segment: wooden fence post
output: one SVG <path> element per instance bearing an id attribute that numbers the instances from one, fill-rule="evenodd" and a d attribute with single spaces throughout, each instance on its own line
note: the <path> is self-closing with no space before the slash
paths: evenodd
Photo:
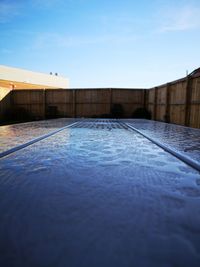
<path id="1" fill-rule="evenodd" d="M 166 94 L 166 108 L 165 121 L 166 123 L 170 123 L 170 83 L 167 83 Z"/>
<path id="2" fill-rule="evenodd" d="M 112 103 L 113 99 L 112 95 L 113 91 L 112 93 L 112 88 L 108 89 L 110 90 L 110 115 L 112 112 Z"/>
<path id="3" fill-rule="evenodd" d="M 186 79 L 187 79 L 186 82 L 186 95 L 185 110 L 185 126 L 189 126 L 190 124 L 190 119 L 191 103 L 191 85 L 190 87 L 191 83 L 191 80 L 189 74 Z"/>
<path id="4" fill-rule="evenodd" d="M 147 99 L 147 91 L 145 88 L 143 91 L 143 108 L 146 109 L 147 107 L 147 102 L 146 104 L 147 100 L 146 97 Z"/>
<path id="5" fill-rule="evenodd" d="M 11 90 L 10 93 L 10 109 L 12 113 L 14 109 L 14 103 L 15 105 L 14 98 L 14 90 Z"/>
<path id="6" fill-rule="evenodd" d="M 75 119 L 77 115 L 76 112 L 76 89 L 73 89 L 73 116 Z"/>
<path id="7" fill-rule="evenodd" d="M 42 99 L 43 103 L 43 119 L 46 119 L 46 89 L 43 89 L 43 101 Z"/>
<path id="8" fill-rule="evenodd" d="M 156 120 L 157 116 L 157 102 L 158 88 L 156 87 L 153 89 L 155 90 L 154 99 L 154 106 L 153 119 Z"/>

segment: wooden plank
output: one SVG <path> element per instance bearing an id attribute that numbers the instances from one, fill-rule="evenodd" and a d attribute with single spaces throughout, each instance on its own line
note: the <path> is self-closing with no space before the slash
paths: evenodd
<path id="1" fill-rule="evenodd" d="M 76 89 L 76 103 L 80 104 L 89 103 L 93 104 L 94 103 L 102 103 L 106 104 L 110 103 L 110 93 L 109 89 Z"/>
<path id="2" fill-rule="evenodd" d="M 200 77 L 194 77 L 196 78 L 192 78 L 190 84 L 191 96 L 190 107 L 190 111 L 189 126 L 191 127 L 200 128 Z"/>
<path id="3" fill-rule="evenodd" d="M 190 86 L 192 92 L 191 93 L 191 102 L 200 102 L 200 77 L 196 78 L 191 79 L 191 83 Z"/>
<path id="4" fill-rule="evenodd" d="M 53 105 L 57 103 L 72 103 L 73 99 L 73 92 L 72 90 L 68 90 L 60 89 L 61 90 L 55 89 L 48 89 L 50 90 L 46 90 L 46 103 L 49 104 Z"/>
<path id="5" fill-rule="evenodd" d="M 148 94 L 149 98 L 148 99 L 148 103 L 153 103 L 154 105 L 155 93 L 155 88 L 150 89 L 148 90 Z"/>
<path id="6" fill-rule="evenodd" d="M 126 104 L 122 104 L 123 112 L 124 114 L 122 115 L 126 118 L 130 118 L 133 117 L 133 113 L 139 108 L 143 108 L 143 103 L 139 104 L 135 104 L 134 102 L 134 104 L 130 103 Z"/>
<path id="7" fill-rule="evenodd" d="M 109 107 L 110 112 L 109 112 L 111 115 L 112 110 L 113 96 L 113 91 L 111 87 L 110 89 L 110 109 Z"/>
<path id="8" fill-rule="evenodd" d="M 185 80 L 179 83 L 171 84 L 170 87 L 170 104 L 175 104 L 180 103 L 184 105 L 185 105 L 186 101 L 186 93 L 187 81 Z"/>
<path id="9" fill-rule="evenodd" d="M 165 121 L 166 123 L 170 123 L 170 91 L 171 93 L 170 88 L 170 83 L 168 83 L 166 87 L 166 104 L 165 117 Z"/>
<path id="10" fill-rule="evenodd" d="M 157 104 L 158 92 L 158 88 L 156 87 L 153 89 L 155 90 L 154 97 L 154 104 L 153 119 L 156 120 L 157 120 Z"/>
<path id="11" fill-rule="evenodd" d="M 99 104 L 92 104 L 84 103 L 86 104 L 80 103 L 82 104 L 77 103 L 76 108 L 77 111 L 76 112 L 77 117 L 91 117 L 102 116 L 110 113 L 110 105 L 109 103 Z"/>
<path id="12" fill-rule="evenodd" d="M 186 97 L 185 106 L 185 126 L 189 126 L 190 122 L 190 106 L 192 93 L 191 95 L 191 89 L 190 84 L 191 86 L 191 80 L 189 76 L 187 76 L 186 85 L 186 90 L 185 95 L 186 93 L 185 99 Z"/>
<path id="13" fill-rule="evenodd" d="M 46 91 L 44 88 L 43 93 L 43 119 L 46 119 Z"/>
<path id="14" fill-rule="evenodd" d="M 167 86 L 165 85 L 166 86 L 158 87 L 157 88 L 157 104 L 166 104 L 166 94 Z"/>
<path id="15" fill-rule="evenodd" d="M 165 121 L 166 109 L 166 105 L 164 104 L 159 104 L 158 103 L 157 108 L 156 120 L 161 121 L 165 122 L 163 121 Z"/>
<path id="16" fill-rule="evenodd" d="M 190 115 L 190 127 L 199 128 L 200 128 L 200 104 L 198 105 L 191 105 L 190 110 L 191 108 Z"/>
<path id="17" fill-rule="evenodd" d="M 112 89 L 112 102 L 117 104 L 126 103 L 143 103 L 143 90 L 119 89 Z"/>
<path id="18" fill-rule="evenodd" d="M 170 122 L 173 123 L 183 125 L 185 125 L 185 105 L 170 105 Z"/>
<path id="19" fill-rule="evenodd" d="M 73 90 L 73 116 L 75 119 L 77 115 L 76 114 L 76 90 Z"/>

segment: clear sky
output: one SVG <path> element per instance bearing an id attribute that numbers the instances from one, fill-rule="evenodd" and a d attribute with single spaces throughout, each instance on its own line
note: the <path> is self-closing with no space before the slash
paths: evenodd
<path id="1" fill-rule="evenodd" d="M 52 72 L 57 72 L 61 75 L 70 79 L 70 88 L 113 87 L 148 88 L 183 77 L 188 69 L 189 73 L 194 69 L 200 67 L 200 0 L 194 0 L 109 0 L 0 0 L 0 64 L 20 68 L 47 73 Z"/>

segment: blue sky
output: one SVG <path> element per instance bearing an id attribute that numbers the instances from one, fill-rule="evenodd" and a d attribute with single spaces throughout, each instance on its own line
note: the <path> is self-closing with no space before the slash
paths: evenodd
<path id="1" fill-rule="evenodd" d="M 18 0 L 0 0 L 0 64 L 10 66 L 47 73 L 52 72 L 57 72 L 61 75 L 70 78 L 70 88 L 115 87 L 148 88 L 183 77 L 188 69 L 189 73 L 194 69 L 200 67 L 200 1 L 173 0 L 142 0 L 138 1 L 120 0 Z"/>

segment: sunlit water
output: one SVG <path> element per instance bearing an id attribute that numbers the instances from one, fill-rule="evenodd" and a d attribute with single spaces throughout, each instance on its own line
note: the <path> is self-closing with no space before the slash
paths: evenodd
<path id="1" fill-rule="evenodd" d="M 4 126 L 0 126 L 0 153 L 16 146 L 27 142 L 37 137 L 48 133 L 77 121 L 77 119 L 66 118 L 63 118 L 59 119 L 54 119 L 50 120 L 38 121 L 24 123 L 9 125 Z"/>
<path id="2" fill-rule="evenodd" d="M 178 125 L 159 122 L 155 121 L 135 119 L 135 120 L 132 119 L 128 120 L 121 120 L 124 122 L 128 122 L 128 123 L 147 135 L 161 142 L 177 151 L 178 151 L 196 161 L 200 163 L 200 129 L 191 128 Z"/>
<path id="3" fill-rule="evenodd" d="M 61 267 L 92 266 L 164 266 L 200 266 L 200 174 L 135 132 L 128 130 L 114 121 L 97 121 L 91 120 L 87 122 L 81 122 L 74 126 L 0 160 L 0 266 L 57 266 Z"/>

